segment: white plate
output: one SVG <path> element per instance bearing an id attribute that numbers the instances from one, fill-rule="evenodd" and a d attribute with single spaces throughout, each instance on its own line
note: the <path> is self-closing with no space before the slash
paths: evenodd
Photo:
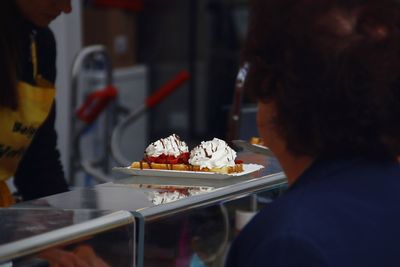
<path id="1" fill-rule="evenodd" d="M 242 176 L 249 174 L 264 168 L 264 166 L 256 164 L 243 164 L 244 171 L 239 173 L 226 174 L 222 174 L 209 172 L 183 171 L 167 170 L 143 169 L 135 169 L 128 167 L 114 167 L 113 170 L 121 172 L 126 174 L 140 176 L 166 177 L 187 178 L 215 179 L 226 179 L 226 178 Z"/>

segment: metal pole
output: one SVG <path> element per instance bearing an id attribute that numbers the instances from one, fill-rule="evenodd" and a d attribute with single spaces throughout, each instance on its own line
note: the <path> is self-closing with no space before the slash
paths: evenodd
<path id="1" fill-rule="evenodd" d="M 77 169 L 81 167 L 81 157 L 79 145 L 79 139 L 81 135 L 84 126 L 82 124 L 78 124 L 75 114 L 75 110 L 77 103 L 77 99 L 79 84 L 79 76 L 86 61 L 96 55 L 102 55 L 105 64 L 106 74 L 106 81 L 107 85 L 112 84 L 112 66 L 111 61 L 108 55 L 106 47 L 102 45 L 94 45 L 82 49 L 78 54 L 75 59 L 72 67 L 71 74 L 71 99 L 70 124 L 71 126 L 69 139 L 70 141 L 71 152 L 69 157 L 69 161 L 67 169 L 67 174 L 69 177 L 69 181 L 71 185 L 75 185 L 75 177 Z M 109 146 L 109 143 L 105 144 Z"/>

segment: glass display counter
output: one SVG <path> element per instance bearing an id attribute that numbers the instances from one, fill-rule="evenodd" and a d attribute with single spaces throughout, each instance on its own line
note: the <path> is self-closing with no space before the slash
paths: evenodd
<path id="1" fill-rule="evenodd" d="M 237 233 L 236 224 L 238 212 L 254 214 L 260 206 L 265 205 L 286 187 L 286 179 L 274 158 L 253 154 L 240 153 L 239 158 L 247 162 L 262 163 L 266 168 L 243 176 L 234 176 L 222 179 L 184 178 L 186 177 L 128 176 L 124 179 L 90 188 L 83 188 L 29 202 L 19 204 L 14 208 L 27 209 L 36 209 L 89 210 L 96 212 L 113 212 L 122 210 L 129 211 L 135 219 L 136 231 L 136 260 L 137 266 L 173 266 L 177 267 L 194 266 L 194 262 L 201 263 L 205 266 L 222 266 L 224 258 L 231 241 Z"/>
<path id="2" fill-rule="evenodd" d="M 72 210 L 45 209 L 0 209 L 0 266 L 34 267 L 42 267 L 57 263 L 61 266 L 64 260 L 91 262 L 96 262 L 99 267 L 120 266 L 131 267 L 136 265 L 135 219 L 130 212 L 124 211 Z"/>

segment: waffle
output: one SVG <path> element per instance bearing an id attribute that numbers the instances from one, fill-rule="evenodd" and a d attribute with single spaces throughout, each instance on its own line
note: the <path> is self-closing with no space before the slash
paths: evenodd
<path id="1" fill-rule="evenodd" d="M 242 172 L 243 170 L 243 164 L 239 163 L 240 164 L 235 164 L 235 166 L 228 166 L 220 168 L 200 168 L 200 166 L 195 166 L 187 164 L 174 164 L 156 163 L 152 163 L 141 161 L 139 162 L 134 162 L 131 164 L 131 168 L 138 169 L 148 169 L 165 170 L 188 171 L 192 171 L 209 172 L 225 174 L 235 173 Z"/>
<path id="2" fill-rule="evenodd" d="M 141 161 L 139 162 L 134 162 L 131 164 L 131 168 L 140 169 L 147 169 L 166 170 L 171 170 L 186 171 L 190 171 L 191 169 L 191 165 L 187 164 L 177 164 L 161 163 L 157 163 Z"/>
<path id="3" fill-rule="evenodd" d="M 193 171 L 210 172 L 224 174 L 238 173 L 243 171 L 243 164 L 235 164 L 235 166 L 229 166 L 217 168 L 210 168 L 212 169 L 206 168 L 200 168 L 200 166 L 192 166 L 193 170 L 192 168 Z"/>

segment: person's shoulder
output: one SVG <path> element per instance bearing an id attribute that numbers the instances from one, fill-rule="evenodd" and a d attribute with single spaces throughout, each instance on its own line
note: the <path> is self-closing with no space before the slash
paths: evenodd
<path id="1" fill-rule="evenodd" d="M 310 234 L 310 229 L 307 225 L 310 220 L 315 220 L 315 216 L 308 212 L 307 201 L 298 197 L 297 192 L 288 192 L 272 203 L 262 209 L 241 232 L 234 242 L 230 256 L 231 266 L 264 266 L 266 262 L 286 260 L 278 258 L 282 251 L 290 251 L 291 247 L 304 248 L 303 255 L 291 254 L 299 260 L 304 258 L 311 259 L 311 256 L 305 256 L 306 252 L 314 257 L 320 258 L 317 245 L 313 243 L 314 235 Z M 307 265 L 310 266 L 319 266 L 317 265 Z M 304 265 L 295 265 L 299 267 Z"/>
<path id="2" fill-rule="evenodd" d="M 48 48 L 55 48 L 56 44 L 56 42 L 54 34 L 52 30 L 48 27 L 42 27 L 37 29 L 37 40 L 40 44 L 40 45 L 44 46 Z"/>
<path id="3" fill-rule="evenodd" d="M 310 185 L 291 189 L 284 193 L 273 202 L 269 204 L 259 211 L 258 213 L 242 231 L 240 236 L 241 242 L 249 244 L 258 244 L 271 237 L 289 232 L 306 233 L 313 233 L 313 228 L 318 227 L 319 218 L 323 211 L 326 207 L 324 201 L 318 191 L 315 190 L 314 185 Z"/>
<path id="4" fill-rule="evenodd" d="M 259 229 L 265 229 L 267 228 L 274 232 L 281 231 L 285 231 L 291 228 L 298 227 L 298 225 L 303 223 L 312 217 L 309 207 L 315 203 L 309 199 L 314 193 L 313 191 L 306 188 L 302 188 L 298 190 L 289 190 L 279 197 L 273 202 L 269 204 L 261 210 L 259 212 L 250 226 Z"/>
<path id="5" fill-rule="evenodd" d="M 285 251 L 298 260 L 312 260 L 316 262 L 325 261 L 328 256 L 333 262 L 336 256 L 321 254 L 321 251 L 332 251 L 326 248 L 326 244 L 343 244 L 342 252 L 349 257 L 346 253 L 353 245 L 366 246 L 357 242 L 351 244 L 351 240 L 360 240 L 365 238 L 365 233 L 373 232 L 377 224 L 389 229 L 392 234 L 395 228 L 390 228 L 387 222 L 380 220 L 382 214 L 386 214 L 388 221 L 398 222 L 399 215 L 398 208 L 392 205 L 399 202 L 398 192 L 399 178 L 399 166 L 395 163 L 376 163 L 368 161 L 356 161 L 344 163 L 324 164 L 294 185 L 273 202 L 262 209 L 247 226 L 243 229 L 234 245 L 234 251 L 242 256 L 236 256 L 232 253 L 234 260 L 241 264 L 232 266 L 263 266 L 262 261 L 266 256 L 279 260 L 288 260 L 284 258 L 276 258 L 276 254 Z M 373 227 L 359 222 L 371 221 L 374 217 Z M 381 243 L 372 241 L 379 240 L 369 236 L 370 243 Z M 300 249 L 302 254 L 292 255 Z M 352 226 L 358 225 L 357 232 Z M 303 265 L 305 266 L 325 266 L 318 265 Z M 373 196 L 367 192 L 374 192 Z M 267 250 L 272 253 L 266 255 Z M 277 266 L 288 266 L 286 265 L 273 265 Z"/>
<path id="6" fill-rule="evenodd" d="M 56 77 L 56 43 L 54 35 L 51 29 L 46 27 L 40 29 L 37 33 L 37 39 L 36 37 L 38 51 L 39 63 L 39 69 L 40 73 L 44 78 L 54 84 Z"/>
<path id="7" fill-rule="evenodd" d="M 42 27 L 44 28 L 40 28 L 39 32 L 40 34 L 43 38 L 52 39 L 54 42 L 55 40 L 54 34 L 50 27 Z"/>
<path id="8" fill-rule="evenodd" d="M 269 237 L 273 234 L 285 231 L 290 227 L 295 226 L 288 223 L 289 222 L 296 222 L 294 220 L 299 212 L 300 206 L 295 206 L 291 204 L 292 194 L 291 192 L 286 192 L 281 196 L 273 202 L 269 204 L 260 210 L 256 215 L 242 230 L 238 238 L 238 243 L 248 244 L 246 245 L 250 247 L 254 244 L 255 245 L 260 243 L 264 239 Z"/>

